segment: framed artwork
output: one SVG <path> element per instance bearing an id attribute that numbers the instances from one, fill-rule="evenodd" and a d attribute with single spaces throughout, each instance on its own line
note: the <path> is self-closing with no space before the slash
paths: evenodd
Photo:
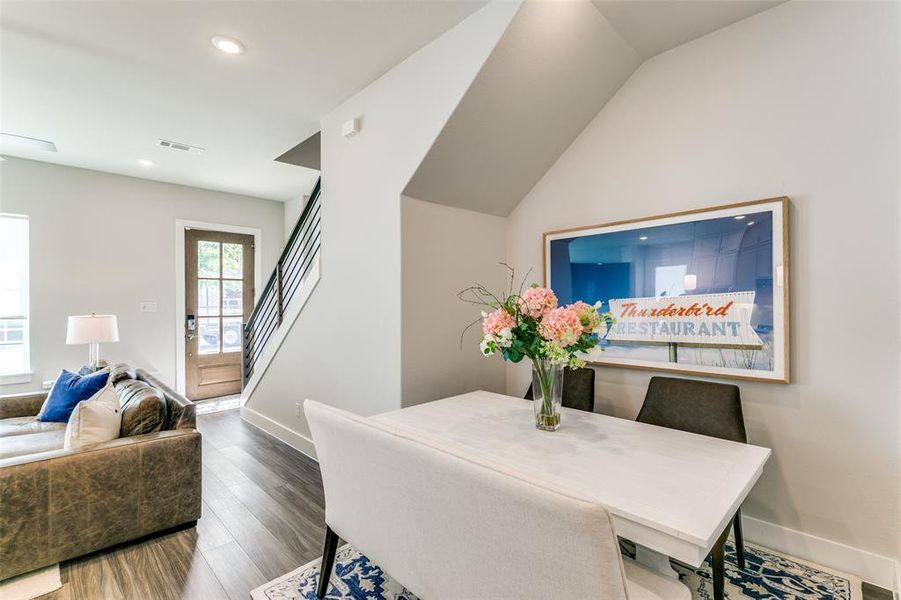
<path id="1" fill-rule="evenodd" d="M 601 304 L 601 310 L 611 312 L 616 321 L 609 326 L 599 346 L 585 358 L 594 364 L 783 383 L 789 383 L 789 281 L 788 197 L 782 197 L 625 221 L 546 232 L 543 236 L 543 281 L 556 292 L 561 304 L 579 301 Z"/>

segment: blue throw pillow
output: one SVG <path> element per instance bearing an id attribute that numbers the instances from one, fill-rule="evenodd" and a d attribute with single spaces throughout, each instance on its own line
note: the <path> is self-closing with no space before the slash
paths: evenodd
<path id="1" fill-rule="evenodd" d="M 56 380 L 37 417 L 37 421 L 67 423 L 71 414 L 78 403 L 91 397 L 106 385 L 110 371 L 105 370 L 84 377 L 66 370 L 62 370 Z"/>

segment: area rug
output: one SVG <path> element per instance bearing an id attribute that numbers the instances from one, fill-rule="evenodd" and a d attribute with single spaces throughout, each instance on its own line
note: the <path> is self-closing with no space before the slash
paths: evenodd
<path id="1" fill-rule="evenodd" d="M 726 585 L 726 597 L 732 600 L 862 600 L 861 582 L 858 578 L 778 553 L 756 545 L 746 544 L 746 570 L 739 570 L 734 561 L 734 548 L 727 542 Z M 350 545 L 345 545 L 337 550 L 334 573 L 330 581 L 328 600 L 419 600 Z M 319 558 L 252 591 L 252 600 L 316 600 L 316 589 L 319 577 Z M 693 600 L 713 600 L 713 590 L 709 563 L 696 570 L 674 562 L 673 566 L 680 574 L 680 578 L 692 591 Z"/>

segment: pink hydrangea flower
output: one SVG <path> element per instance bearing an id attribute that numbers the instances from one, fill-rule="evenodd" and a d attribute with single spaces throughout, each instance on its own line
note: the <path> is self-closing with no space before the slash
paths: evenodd
<path id="1" fill-rule="evenodd" d="M 539 332 L 544 339 L 558 344 L 562 347 L 570 346 L 578 340 L 583 331 L 583 326 L 580 320 L 579 312 L 571 306 L 555 308 L 545 314 L 539 326 Z"/>
<path id="2" fill-rule="evenodd" d="M 568 306 L 577 312 L 585 333 L 590 333 L 600 326 L 601 320 L 596 307 L 582 301 L 578 301 Z"/>
<path id="3" fill-rule="evenodd" d="M 558 299 L 552 290 L 548 288 L 534 287 L 536 288 L 529 288 L 523 292 L 520 308 L 522 313 L 536 319 L 538 319 L 557 307 Z"/>
<path id="4" fill-rule="evenodd" d="M 497 337 L 503 333 L 507 333 L 516 326 L 516 321 L 514 317 L 503 309 L 497 309 L 489 314 L 484 318 L 482 330 L 485 335 Z"/>

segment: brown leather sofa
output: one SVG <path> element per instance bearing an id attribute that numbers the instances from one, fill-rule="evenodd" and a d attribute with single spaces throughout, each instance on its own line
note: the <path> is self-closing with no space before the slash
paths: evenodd
<path id="1" fill-rule="evenodd" d="M 158 431 L 123 437 L 78 451 L 63 451 L 60 427 L 34 421 L 47 392 L 0 396 L 0 430 L 16 429 L 15 435 L 0 438 L 0 448 L 7 457 L 0 459 L 0 581 L 8 578 L 117 544 L 176 527 L 194 524 L 201 515 L 201 434 L 195 429 L 195 405 L 142 370 L 134 370 L 126 376 L 133 381 L 115 385 L 121 401 L 144 381 L 164 397 L 163 419 Z"/>

